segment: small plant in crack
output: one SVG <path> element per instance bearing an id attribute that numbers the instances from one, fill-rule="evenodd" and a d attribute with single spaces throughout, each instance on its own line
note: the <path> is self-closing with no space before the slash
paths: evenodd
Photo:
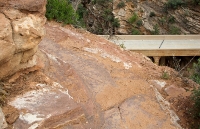
<path id="1" fill-rule="evenodd" d="M 125 45 L 122 43 L 118 45 L 120 46 L 120 47 L 124 49 L 126 49 Z"/>
<path id="2" fill-rule="evenodd" d="M 166 71 L 163 71 L 162 75 L 161 76 L 162 79 L 168 80 L 170 78 L 170 74 Z"/>

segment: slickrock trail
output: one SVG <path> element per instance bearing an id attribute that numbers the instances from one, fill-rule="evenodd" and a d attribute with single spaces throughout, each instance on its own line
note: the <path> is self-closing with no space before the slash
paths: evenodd
<path id="1" fill-rule="evenodd" d="M 92 34 L 82 29 L 76 29 L 70 26 L 66 26 L 53 22 L 46 22 L 46 18 L 44 17 L 45 11 L 46 0 L 26 0 L 22 1 L 12 0 L 6 1 L 0 0 L 0 17 L 1 21 L 0 26 L 0 103 L 4 105 L 0 108 L 0 128 L 5 129 L 156 129 L 180 129 L 183 127 L 188 127 L 190 121 L 187 118 L 185 106 L 187 98 L 191 93 L 185 91 L 191 89 L 195 84 L 190 80 L 179 77 L 177 72 L 167 67 L 160 67 L 152 63 L 151 60 L 143 55 L 124 50 L 118 46 L 101 37 Z M 163 73 L 167 72 L 169 76 L 166 80 L 162 79 Z"/>

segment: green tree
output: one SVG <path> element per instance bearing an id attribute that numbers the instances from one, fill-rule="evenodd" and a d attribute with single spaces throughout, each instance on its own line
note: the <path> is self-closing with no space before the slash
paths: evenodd
<path id="1" fill-rule="evenodd" d="M 160 31 L 159 33 L 159 28 L 158 24 L 157 24 L 153 26 L 153 28 L 154 30 L 150 33 L 154 35 L 159 35 Z"/>
<path id="2" fill-rule="evenodd" d="M 46 10 L 46 16 L 48 20 L 53 20 L 53 19 L 57 21 L 58 22 L 63 22 L 65 24 L 75 24 L 77 21 L 78 16 L 77 15 L 74 10 L 72 6 L 68 1 L 69 0 L 49 0 L 47 1 Z"/>
<path id="3" fill-rule="evenodd" d="M 135 12 L 128 20 L 129 23 L 132 24 L 135 22 L 136 22 L 136 21 L 138 18 L 137 14 Z"/>
<path id="4" fill-rule="evenodd" d="M 193 0 L 193 3 L 197 5 L 200 5 L 200 0 Z"/>
<path id="5" fill-rule="evenodd" d="M 133 28 L 131 32 L 132 35 L 140 35 L 141 34 L 139 30 L 134 28 Z"/>
<path id="6" fill-rule="evenodd" d="M 114 21 L 112 23 L 113 27 L 119 28 L 120 26 L 119 19 L 118 18 L 114 18 Z"/>
<path id="7" fill-rule="evenodd" d="M 125 5 L 124 1 L 120 1 L 117 5 L 117 8 L 121 8 L 125 7 Z"/>
<path id="8" fill-rule="evenodd" d="M 197 63 L 194 63 L 193 66 L 193 73 L 191 77 L 196 83 L 200 84 L 200 58 L 199 58 Z"/>
<path id="9" fill-rule="evenodd" d="M 168 0 L 166 4 L 165 5 L 167 8 L 176 9 L 180 6 L 184 5 L 186 3 L 182 0 Z"/>
<path id="10" fill-rule="evenodd" d="M 181 34 L 181 32 L 180 28 L 179 28 L 175 26 L 170 26 L 169 31 L 170 34 L 175 35 Z"/>

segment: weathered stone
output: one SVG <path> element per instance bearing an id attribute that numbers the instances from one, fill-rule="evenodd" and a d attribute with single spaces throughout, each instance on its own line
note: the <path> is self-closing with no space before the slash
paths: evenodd
<path id="1" fill-rule="evenodd" d="M 125 17 L 126 13 L 126 11 L 125 10 L 121 8 L 118 13 L 118 16 Z"/>
<path id="2" fill-rule="evenodd" d="M 6 120 L 5 119 L 4 112 L 3 114 L 2 110 L 0 106 L 0 128 L 3 129 L 7 128 L 7 125 L 8 127 Z"/>
<path id="3" fill-rule="evenodd" d="M 16 52 L 20 52 L 28 50 L 32 48 L 35 48 L 42 39 L 42 35 L 43 37 L 45 33 L 44 28 L 45 19 L 33 15 L 29 15 L 26 17 L 21 18 L 23 19 L 19 19 L 17 20 L 12 22 L 12 25 L 14 29 L 14 43 L 15 43 L 17 48 Z"/>
<path id="4" fill-rule="evenodd" d="M 0 53 L 1 51 L 0 58 L 0 65 L 10 60 L 11 58 L 11 56 L 12 58 L 15 51 L 15 45 L 12 43 L 7 42 L 4 40 L 0 40 Z"/>
<path id="5" fill-rule="evenodd" d="M 11 9 L 13 8 L 9 9 L 2 10 L 2 11 L 9 19 L 13 20 L 17 19 L 21 19 L 21 18 L 26 16 L 27 15 L 23 13 L 16 9 Z"/>
<path id="6" fill-rule="evenodd" d="M 31 58 L 32 56 L 33 58 L 33 55 L 37 52 L 38 46 L 35 47 L 29 50 L 23 52 L 23 55 L 20 63 L 24 63 L 28 62 Z"/>
<path id="7" fill-rule="evenodd" d="M 0 39 L 3 40 L 7 41 L 8 42 L 12 42 L 12 30 L 10 22 L 5 16 L 4 14 L 0 13 L 0 21 L 1 19 L 0 28 Z"/>
<path id="8" fill-rule="evenodd" d="M 37 50 L 37 46 L 42 39 L 42 38 L 45 34 L 45 30 L 44 25 L 46 21 L 46 19 L 44 15 L 46 4 L 46 0 L 27 0 L 23 1 L 15 0 L 3 1 L 5 0 L 0 0 L 0 21 L 1 19 L 0 28 L 0 52 L 1 50 L 0 59 L 0 80 L 4 77 L 5 77 L 12 74 L 21 69 L 22 69 L 34 66 L 36 59 L 34 56 Z"/>
<path id="9" fill-rule="evenodd" d="M 0 22 L 1 20 L 0 25 L 0 53 L 1 51 L 0 58 L 0 64 L 7 62 L 13 55 L 15 51 L 15 45 L 13 44 L 12 37 L 12 29 L 10 23 L 10 22 L 1 12 L 0 14 Z"/>
<path id="10" fill-rule="evenodd" d="M 170 86 L 165 88 L 165 92 L 171 97 L 176 97 L 181 94 L 185 92 L 186 92 L 184 88 L 179 88 L 173 85 Z"/>
<path id="11" fill-rule="evenodd" d="M 13 74 L 15 69 L 20 63 L 22 55 L 22 53 L 18 53 L 18 54 L 13 55 L 13 57 L 7 62 L 1 65 L 0 66 L 0 78 L 6 77 L 7 76 Z"/>
<path id="12" fill-rule="evenodd" d="M 0 0 L 0 6 L 2 6 L 14 8 L 20 10 L 26 10 L 32 12 L 37 12 L 44 13 L 45 11 L 46 0 L 22 0 L 24 1 L 16 0 L 10 0 L 6 1 L 4 0 Z"/>
<path id="13" fill-rule="evenodd" d="M 152 80 L 148 82 L 151 84 L 156 88 L 157 88 L 158 91 L 160 91 L 165 87 L 166 83 L 165 81 Z"/>

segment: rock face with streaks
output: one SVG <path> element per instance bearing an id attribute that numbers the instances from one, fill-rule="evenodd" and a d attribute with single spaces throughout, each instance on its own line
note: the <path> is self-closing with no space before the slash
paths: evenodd
<path id="1" fill-rule="evenodd" d="M 8 105 L 3 108 L 9 127 L 16 129 L 26 128 L 27 129 L 47 129 L 51 128 L 58 129 L 114 129 L 112 128 L 122 129 L 126 128 L 129 129 L 136 128 L 141 129 L 158 128 L 162 129 L 167 128 L 173 129 L 182 127 L 176 122 L 180 120 L 170 107 L 170 104 L 160 94 L 153 83 L 155 79 L 161 85 L 159 81 L 162 69 L 145 58 L 142 55 L 121 50 L 119 47 L 105 39 L 91 34 L 82 30 L 77 30 L 69 26 L 63 27 L 56 23 L 48 22 L 45 26 L 47 33 L 39 45 L 39 49 L 36 54 L 38 57 L 36 66 L 21 72 L 20 75 L 16 74 L 9 79 L 8 82 L 13 82 L 17 88 L 14 92 L 15 94 L 9 100 Z M 10 106 L 15 107 L 18 111 L 10 111 Z M 35 67 L 40 66 L 40 69 Z"/>
<path id="2" fill-rule="evenodd" d="M 38 45 L 45 33 L 44 26 L 46 19 L 44 15 L 45 11 L 46 0 L 22 0 L 24 1 L 16 0 L 11 0 L 7 1 L 3 0 L 0 0 L 0 21 L 1 19 L 0 28 L 0 53 L 1 51 L 0 60 L 0 79 L 1 79 L 7 76 L 11 75 L 19 70 L 34 66 L 36 63 L 36 57 L 33 55 L 36 53 Z"/>

